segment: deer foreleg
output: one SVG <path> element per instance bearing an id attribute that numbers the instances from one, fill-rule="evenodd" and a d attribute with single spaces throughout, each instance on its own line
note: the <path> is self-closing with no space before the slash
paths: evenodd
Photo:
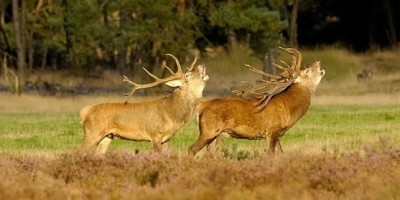
<path id="1" fill-rule="evenodd" d="M 269 137 L 268 140 L 268 152 L 267 150 L 268 154 L 274 155 L 273 154 L 275 153 L 276 145 L 279 144 L 278 146 L 280 146 L 279 139 L 277 139 L 273 137 Z"/>
<path id="2" fill-rule="evenodd" d="M 156 136 L 157 137 L 153 137 L 151 143 L 152 141 L 152 146 L 154 151 L 159 152 L 163 151 L 162 150 L 162 147 L 161 138 L 160 138 Z"/>

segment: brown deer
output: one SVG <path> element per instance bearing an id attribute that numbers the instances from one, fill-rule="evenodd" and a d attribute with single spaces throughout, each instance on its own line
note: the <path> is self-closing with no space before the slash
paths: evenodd
<path id="1" fill-rule="evenodd" d="M 177 58 L 170 54 L 166 54 L 172 57 L 175 61 L 177 69 L 175 73 L 168 67 L 164 66 L 172 75 L 166 78 L 160 79 L 143 68 L 148 75 L 155 79 L 155 82 L 144 84 L 138 84 L 133 82 L 124 75 L 124 81 L 129 83 L 132 87 L 131 91 L 128 95 L 128 99 L 133 95 L 136 90 L 140 89 L 153 87 L 162 83 L 175 88 L 169 96 L 163 98 L 146 100 L 130 103 L 106 103 L 84 107 L 80 112 L 81 117 L 84 130 L 84 137 L 80 152 L 87 152 L 92 146 L 97 145 L 95 155 L 101 155 L 105 153 L 110 142 L 114 139 L 122 139 L 134 141 L 151 141 L 154 150 L 160 151 L 162 147 L 161 145 L 169 141 L 183 125 L 187 123 L 194 114 L 198 100 L 202 98 L 202 94 L 205 84 L 209 77 L 206 74 L 206 68 L 202 64 L 195 67 L 196 57 L 187 72 L 183 74 L 181 66 Z"/>
<path id="2" fill-rule="evenodd" d="M 274 64 L 285 71 L 279 75 L 268 74 L 249 66 L 250 70 L 257 73 L 270 78 L 270 80 L 261 83 L 257 85 L 251 85 L 241 91 L 236 91 L 240 96 L 254 95 L 246 98 L 232 98 L 214 99 L 203 102 L 199 104 L 197 112 L 199 124 L 200 134 L 196 142 L 188 148 L 189 155 L 194 155 L 204 147 L 212 142 L 221 134 L 225 133 L 234 138 L 247 139 L 267 139 L 269 143 L 268 148 L 268 153 L 274 154 L 276 147 L 283 153 L 279 140 L 285 133 L 289 129 L 306 113 L 310 105 L 311 95 L 316 89 L 326 71 L 320 69 L 320 62 L 316 61 L 304 70 L 300 70 L 302 57 L 300 52 L 295 49 L 289 48 L 280 48 L 290 53 L 293 59 L 292 66 L 288 66 L 285 62 L 281 61 L 285 66 Z"/>

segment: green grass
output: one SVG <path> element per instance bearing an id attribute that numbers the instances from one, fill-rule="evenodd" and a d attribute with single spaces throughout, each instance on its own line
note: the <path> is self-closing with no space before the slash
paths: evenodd
<path id="1" fill-rule="evenodd" d="M 280 141 L 285 152 L 296 151 L 308 153 L 324 153 L 343 154 L 357 152 L 362 152 L 364 147 L 368 145 L 378 145 L 383 142 L 391 142 L 395 144 L 400 144 L 400 127 L 398 123 L 400 116 L 400 108 L 392 106 L 314 106 Z M 72 151 L 78 148 L 84 134 L 77 113 L 1 113 L 0 118 L 0 148 L 2 152 L 15 153 L 51 153 Z M 222 137 L 219 147 L 219 151 L 236 156 L 251 155 L 257 155 L 263 152 L 266 146 L 266 140 L 241 140 Z M 174 151 L 183 152 L 196 140 L 198 133 L 196 122 L 192 121 L 181 129 L 168 145 L 168 148 Z M 113 151 L 149 151 L 151 146 L 149 142 L 135 142 L 119 140 L 114 140 L 109 147 Z"/>
<path id="2" fill-rule="evenodd" d="M 38 152 L 42 152 L 63 151 L 70 150 L 77 146 L 80 142 L 78 135 L 80 127 L 78 116 L 76 113 L 10 113 L 4 114 L 0 114 L 0 149 L 6 152 L 29 152 L 33 151 Z"/>

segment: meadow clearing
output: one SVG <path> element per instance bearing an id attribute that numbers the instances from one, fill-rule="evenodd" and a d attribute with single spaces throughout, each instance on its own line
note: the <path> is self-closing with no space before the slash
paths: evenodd
<path id="1" fill-rule="evenodd" d="M 186 149 L 196 140 L 198 133 L 196 120 L 184 126 L 168 145 L 168 151 L 161 154 L 151 153 L 150 143 L 115 140 L 111 143 L 109 151 L 104 158 L 82 157 L 75 154 L 83 137 L 83 133 L 79 117 L 79 108 L 89 104 L 113 101 L 124 101 L 123 97 L 117 96 L 46 97 L 30 94 L 18 97 L 5 93 L 0 94 L 0 199 L 7 199 L 400 199 L 400 193 L 400 97 L 397 83 L 399 75 L 387 71 L 378 75 L 370 82 L 360 84 L 353 80 L 357 70 L 344 68 L 336 69 L 330 65 L 329 70 L 336 76 L 327 76 L 314 96 L 310 110 L 280 141 L 285 154 L 272 156 L 265 154 L 266 140 L 253 141 L 221 138 L 214 152 L 201 151 L 201 155 L 194 158 L 186 156 Z M 361 69 L 356 63 L 363 63 L 370 60 L 345 55 L 347 61 Z M 382 57 L 389 61 L 391 57 L 386 54 L 380 56 L 375 54 L 375 63 L 384 62 L 378 59 Z M 342 66 L 344 61 L 331 60 L 319 54 L 329 63 L 341 62 L 333 66 Z M 341 79 L 339 74 L 347 74 Z M 377 70 L 382 65 L 375 65 Z"/>

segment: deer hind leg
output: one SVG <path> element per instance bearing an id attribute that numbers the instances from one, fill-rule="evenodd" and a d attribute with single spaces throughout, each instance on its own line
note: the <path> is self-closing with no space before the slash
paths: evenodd
<path id="1" fill-rule="evenodd" d="M 207 145 L 213 142 L 221 133 L 221 129 L 218 128 L 222 126 L 220 125 L 210 125 L 207 121 L 205 115 L 200 115 L 199 122 L 199 136 L 195 143 L 191 145 L 188 149 L 188 154 L 192 156 L 194 156 L 202 149 Z"/>
<path id="2" fill-rule="evenodd" d="M 188 149 L 188 154 L 192 156 L 193 156 L 197 153 L 207 145 L 208 145 L 214 141 L 218 137 L 220 133 L 218 132 L 213 132 L 215 133 L 209 132 L 205 133 L 201 131 L 200 134 L 199 138 L 197 139 L 195 143 L 191 145 Z"/>
<path id="3" fill-rule="evenodd" d="M 113 136 L 112 135 L 108 135 L 102 139 L 97 145 L 97 147 L 95 153 L 96 156 L 100 156 L 104 155 L 107 150 L 108 146 L 111 142 L 113 140 Z"/>
<path id="4" fill-rule="evenodd" d="M 97 134 L 91 134 L 90 132 L 86 131 L 85 132 L 85 133 L 83 141 L 79 150 L 79 153 L 83 154 L 87 154 L 85 153 L 89 152 L 90 148 L 97 144 L 104 136 Z"/>
<path id="5" fill-rule="evenodd" d="M 220 141 L 220 137 L 216 137 L 214 140 L 207 145 L 207 152 L 212 153 L 218 152 L 217 151 Z"/>
<path id="6" fill-rule="evenodd" d="M 107 135 L 106 131 L 90 123 L 86 123 L 85 125 L 84 123 L 84 137 L 80 148 L 78 152 L 84 155 L 86 155 L 90 151 L 92 147 L 96 145 Z"/>
<path id="7" fill-rule="evenodd" d="M 208 144 L 212 141 L 206 139 L 206 138 L 200 136 L 196 141 L 195 143 L 190 146 L 188 150 L 188 154 L 192 156 L 195 156 L 196 154 L 197 153 Z"/>
<path id="8" fill-rule="evenodd" d="M 278 138 L 277 143 L 276 149 L 282 154 L 284 153 L 280 143 L 280 141 Z"/>

